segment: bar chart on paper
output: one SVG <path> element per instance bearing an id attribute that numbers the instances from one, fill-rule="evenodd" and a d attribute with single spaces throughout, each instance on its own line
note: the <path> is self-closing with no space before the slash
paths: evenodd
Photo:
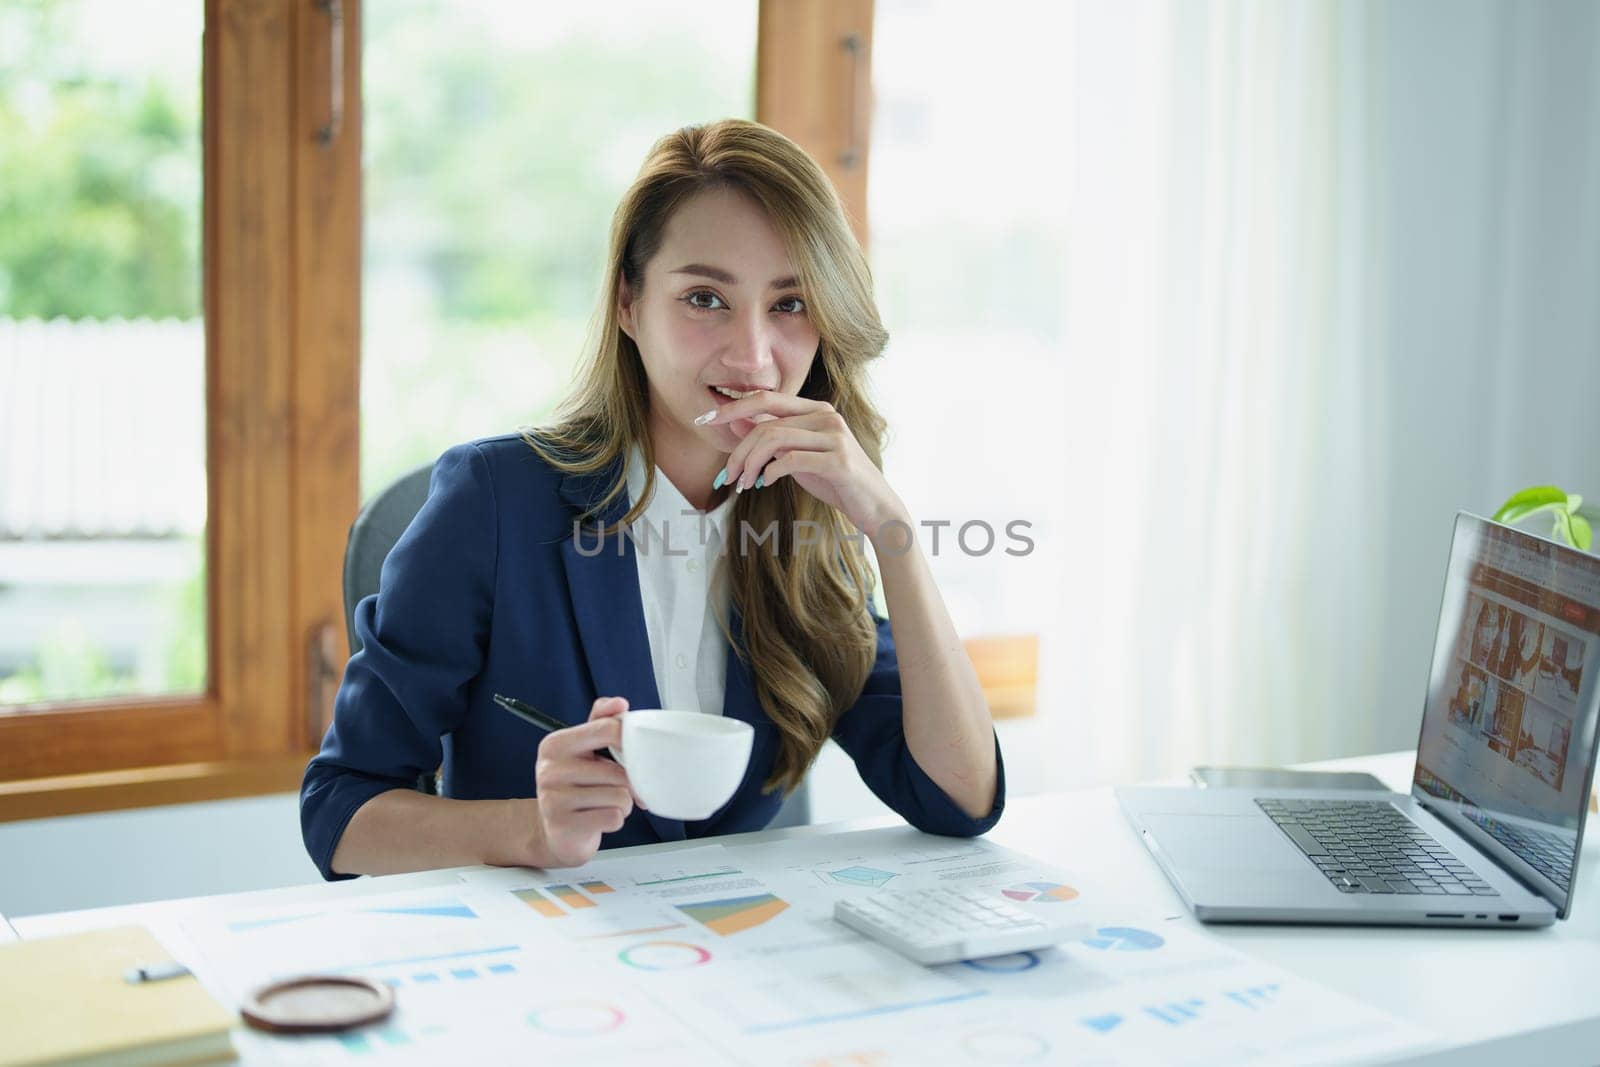
<path id="1" fill-rule="evenodd" d="M 336 1035 L 332 1040 L 346 1052 L 360 1058 L 368 1058 L 388 1050 L 409 1050 L 420 1042 L 425 1043 L 445 1037 L 449 1032 L 448 1027 L 440 1024 L 428 1024 L 414 1029 L 407 1029 L 394 1025 L 382 1025 L 375 1028 L 371 1027 Z"/>
<path id="2" fill-rule="evenodd" d="M 516 952 L 519 946 L 507 946 L 503 949 L 482 953 L 472 953 L 398 962 L 393 965 L 397 972 L 382 979 L 385 983 L 396 989 L 412 986 L 435 986 L 442 983 L 476 981 L 517 975 L 521 972 L 517 963 L 492 958 L 502 952 Z"/>
<path id="3" fill-rule="evenodd" d="M 606 883 L 596 880 L 587 880 L 576 883 L 586 892 L 581 893 L 568 884 L 556 884 L 539 887 L 533 886 L 511 890 L 511 894 L 542 918 L 567 920 L 558 928 L 563 935 L 574 941 L 595 941 L 616 938 L 634 937 L 679 929 L 685 925 L 678 912 L 667 909 L 655 900 L 617 892 Z"/>
<path id="4" fill-rule="evenodd" d="M 1251 1010 L 1259 1010 L 1265 1008 L 1275 1000 L 1281 987 L 1276 983 L 1270 983 L 1260 986 L 1253 986 L 1236 990 L 1228 990 L 1224 994 L 1229 1000 Z"/>
<path id="5" fill-rule="evenodd" d="M 1147 1015 L 1170 1026 L 1180 1026 L 1200 1017 L 1200 1010 L 1206 1005 L 1202 998 L 1192 997 L 1181 1001 L 1175 1001 L 1162 1004 L 1145 1006 L 1143 1010 Z"/>
<path id="6" fill-rule="evenodd" d="M 544 887 L 546 892 L 553 896 L 568 908 L 575 911 L 595 907 L 595 902 L 572 886 L 567 884 L 553 884 Z"/>
<path id="7" fill-rule="evenodd" d="M 546 918 L 563 918 L 568 914 L 561 906 L 538 889 L 533 887 L 512 890 L 513 895 L 524 903 L 537 914 Z"/>

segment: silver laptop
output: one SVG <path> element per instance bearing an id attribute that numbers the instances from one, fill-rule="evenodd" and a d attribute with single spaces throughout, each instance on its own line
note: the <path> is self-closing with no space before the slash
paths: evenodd
<path id="1" fill-rule="evenodd" d="M 1568 915 L 1595 766 L 1600 704 L 1600 557 L 1462 512 L 1456 520 L 1410 795 L 1373 790 L 1118 788 L 1117 800 L 1186 904 L 1204 921 L 1341 923 L 1518 927 L 1547 925 Z"/>

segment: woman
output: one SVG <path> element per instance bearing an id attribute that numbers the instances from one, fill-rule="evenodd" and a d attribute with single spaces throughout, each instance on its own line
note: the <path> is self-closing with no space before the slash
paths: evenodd
<path id="1" fill-rule="evenodd" d="M 812 159 L 786 138 L 754 122 L 728 121 L 674 132 L 656 144 L 614 216 L 598 333 L 576 388 L 553 427 L 456 446 L 436 463 L 428 500 L 385 564 L 379 593 L 358 605 L 355 622 L 364 647 L 348 664 L 331 728 L 303 780 L 301 821 L 308 850 L 327 878 L 477 863 L 550 867 L 585 863 L 599 848 L 761 829 L 831 735 L 878 796 L 920 829 L 959 836 L 986 832 L 1004 807 L 1003 767 L 983 695 L 912 533 L 916 523 L 879 470 L 883 421 L 865 396 L 865 366 L 885 345 L 867 268 L 832 186 Z M 621 740 L 619 716 L 629 707 L 683 707 L 745 719 L 756 728 L 750 767 L 735 796 L 712 819 L 684 824 L 639 809 L 621 767 L 597 755 Z M 493 705 L 495 692 L 516 696 L 574 725 L 546 735 Z M 873 541 L 892 625 L 874 617 L 863 538 Z M 445 797 L 408 788 L 441 764 Z"/>

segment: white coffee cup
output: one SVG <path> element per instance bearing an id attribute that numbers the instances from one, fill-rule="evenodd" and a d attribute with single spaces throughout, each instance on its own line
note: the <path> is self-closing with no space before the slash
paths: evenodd
<path id="1" fill-rule="evenodd" d="M 722 716 L 682 710 L 638 709 L 622 714 L 622 747 L 609 750 L 626 771 L 634 794 L 651 813 L 676 820 L 699 820 L 709 818 L 731 798 L 745 775 L 755 734 L 750 723 Z"/>

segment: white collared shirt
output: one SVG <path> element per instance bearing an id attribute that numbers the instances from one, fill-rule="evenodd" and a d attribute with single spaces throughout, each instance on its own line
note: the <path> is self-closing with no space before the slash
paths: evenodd
<path id="1" fill-rule="evenodd" d="M 727 603 L 726 580 L 712 581 L 724 531 L 733 507 L 733 493 L 711 512 L 698 512 L 658 467 L 652 498 L 632 528 L 641 597 L 655 679 L 662 707 L 720 715 L 723 711 L 727 646 L 714 611 Z M 638 501 L 643 490 L 645 471 L 641 453 L 634 449 L 628 465 L 627 486 L 630 502 Z"/>

